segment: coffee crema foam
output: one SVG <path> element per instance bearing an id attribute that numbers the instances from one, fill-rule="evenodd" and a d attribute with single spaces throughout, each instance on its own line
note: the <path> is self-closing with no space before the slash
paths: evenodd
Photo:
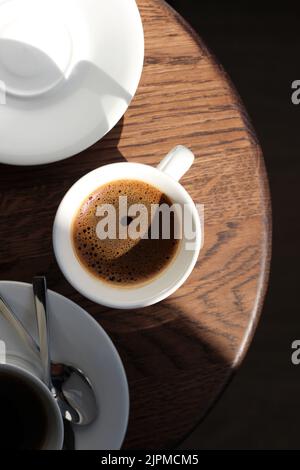
<path id="1" fill-rule="evenodd" d="M 163 239 L 160 229 L 159 239 L 151 239 L 151 204 L 167 204 L 170 208 L 172 204 L 170 199 L 158 189 L 144 182 L 136 180 L 117 180 L 103 186 L 94 191 L 82 204 L 73 221 L 73 244 L 78 260 L 89 272 L 101 280 L 120 287 L 132 287 L 137 284 L 144 283 L 151 280 L 162 272 L 169 265 L 176 255 L 180 241 L 174 237 L 174 217 L 171 218 L 170 231 L 170 239 Z M 119 200 L 120 196 L 127 196 L 128 209 L 132 204 L 142 204 L 147 208 L 148 218 L 148 239 L 142 237 L 134 240 L 127 236 L 126 240 L 118 238 L 119 232 Z M 96 226 L 102 218 L 96 215 L 98 206 L 112 204 L 116 210 L 117 220 L 116 239 L 110 239 L 100 240 L 96 232 Z M 121 222 L 129 227 L 133 219 L 129 218 Z"/>

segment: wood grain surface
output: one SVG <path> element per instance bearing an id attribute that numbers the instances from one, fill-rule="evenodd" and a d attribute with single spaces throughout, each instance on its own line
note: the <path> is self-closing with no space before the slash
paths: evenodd
<path id="1" fill-rule="evenodd" d="M 243 107 L 225 73 L 200 40 L 182 19 L 161 0 L 138 0 L 145 31 L 145 67 L 138 92 L 124 118 L 103 140 L 76 157 L 56 164 L 30 168 L 0 166 L 0 279 L 29 281 L 38 273 L 47 273 L 50 288 L 67 296 L 81 305 L 97 319 L 114 341 L 124 363 L 130 387 L 131 408 L 128 432 L 124 444 L 125 448 L 170 448 L 179 443 L 206 414 L 243 358 L 257 324 L 267 283 L 270 253 L 270 207 L 268 187 L 261 150 Z M 186 284 L 170 298 L 156 306 L 134 311 L 114 311 L 94 304 L 81 296 L 66 282 L 58 268 L 52 250 L 52 225 L 59 202 L 72 184 L 87 172 L 107 163 L 127 160 L 155 165 L 176 144 L 188 145 L 196 155 L 196 161 L 192 169 L 183 179 L 184 186 L 196 202 L 205 205 L 205 242 L 196 268 Z"/>

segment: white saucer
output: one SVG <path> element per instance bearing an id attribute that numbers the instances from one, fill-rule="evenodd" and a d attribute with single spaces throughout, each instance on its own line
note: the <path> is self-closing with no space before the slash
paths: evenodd
<path id="1" fill-rule="evenodd" d="M 137 89 L 142 72 L 144 55 L 144 39 L 142 23 L 135 0 L 0 0 L 0 162 L 19 165 L 30 165 L 54 162 L 81 152 L 99 140 L 116 124 L 126 111 Z"/>
<path id="2" fill-rule="evenodd" d="M 75 435 L 76 450 L 117 450 L 121 447 L 127 428 L 129 409 L 129 402 L 128 385 L 124 369 L 119 356 L 112 342 L 104 331 L 95 320 L 76 304 L 55 292 L 49 291 L 49 306 L 51 325 L 51 339 L 52 359 L 55 361 L 77 366 L 88 376 L 94 388 L 100 411 L 97 420 L 89 426 L 83 427 L 74 427 Z M 37 335 L 32 292 L 32 286 L 28 284 L 8 281 L 1 281 L 0 286 L 0 293 L 8 302 L 33 336 L 37 339 Z M 16 351 L 16 343 L 8 332 L 5 336 L 5 332 L 9 331 L 6 322 L 0 314 L 0 340 L 6 340 L 8 350 Z M 25 349 L 21 347 L 20 351 L 24 359 Z M 28 357 L 28 361 L 32 361 L 32 357 Z"/>

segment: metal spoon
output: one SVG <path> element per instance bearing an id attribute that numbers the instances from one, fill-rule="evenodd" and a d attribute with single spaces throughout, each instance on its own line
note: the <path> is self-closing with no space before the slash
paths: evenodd
<path id="1" fill-rule="evenodd" d="M 69 420 L 75 419 L 74 423 L 83 425 L 91 423 L 96 417 L 98 413 L 98 409 L 94 393 L 91 384 L 85 376 L 80 370 L 73 367 L 62 364 L 55 364 L 51 363 L 51 371 L 52 381 L 56 384 L 58 381 L 63 394 L 60 398 L 65 401 L 67 405 L 73 406 L 73 412 L 67 414 L 65 418 Z M 4 317 L 16 330 L 23 341 L 27 344 L 39 360 L 40 356 L 40 350 L 39 346 L 7 303 L 0 294 L 0 312 Z M 68 397 L 68 402 L 66 402 L 65 397 Z"/>
<path id="2" fill-rule="evenodd" d="M 74 424 L 85 425 L 90 424 L 97 416 L 98 410 L 94 393 L 91 385 L 88 380 L 80 370 L 73 367 L 62 364 L 52 364 L 50 359 L 49 340 L 49 317 L 47 309 L 47 293 L 46 278 L 41 276 L 33 278 L 33 288 L 40 342 L 40 352 L 44 373 L 44 382 L 52 392 L 57 402 L 63 417 Z"/>

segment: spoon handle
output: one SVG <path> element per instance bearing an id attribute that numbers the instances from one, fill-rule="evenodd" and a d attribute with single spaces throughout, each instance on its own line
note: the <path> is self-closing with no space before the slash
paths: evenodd
<path id="1" fill-rule="evenodd" d="M 78 413 L 65 399 L 60 391 L 55 387 L 55 383 L 52 382 L 50 348 L 49 335 L 50 329 L 49 320 L 49 316 L 47 308 L 47 287 L 46 278 L 43 276 L 37 276 L 33 278 L 33 289 L 34 297 L 40 344 L 40 354 L 43 371 L 43 380 L 45 384 L 50 390 L 56 400 L 61 412 L 63 418 L 74 423 L 79 423 L 80 417 Z"/>
<path id="2" fill-rule="evenodd" d="M 47 300 L 46 295 L 47 289 L 46 282 L 46 278 L 42 276 L 36 276 L 33 280 L 33 287 L 34 299 L 36 310 L 38 328 L 40 343 L 40 353 L 43 370 L 44 377 L 43 381 L 50 390 L 52 389 L 51 372 L 51 367 L 49 345 L 49 319 L 47 309 Z"/>
<path id="3" fill-rule="evenodd" d="M 63 450 L 75 450 L 75 438 L 74 431 L 71 424 L 69 420 L 64 419 L 64 437 Z"/>

